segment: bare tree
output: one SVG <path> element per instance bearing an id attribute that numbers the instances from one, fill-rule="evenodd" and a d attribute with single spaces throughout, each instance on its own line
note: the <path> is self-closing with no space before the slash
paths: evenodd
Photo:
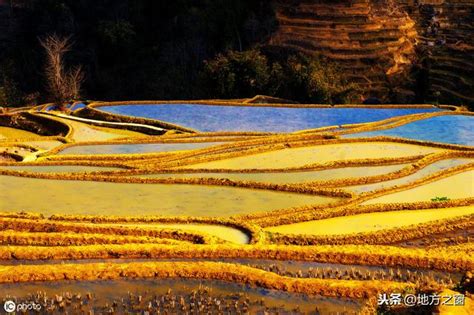
<path id="1" fill-rule="evenodd" d="M 73 100 L 80 98 L 81 87 L 84 80 L 84 74 L 82 67 L 78 66 L 68 70 L 65 69 L 64 55 L 70 50 L 72 45 L 70 37 L 60 37 L 56 35 L 50 35 L 39 41 L 45 50 L 47 59 L 45 69 L 45 75 L 47 82 L 48 89 L 56 105 L 62 109 L 67 102 Z"/>
<path id="2" fill-rule="evenodd" d="M 68 89 L 70 95 L 70 99 L 76 100 L 80 98 L 81 96 L 81 90 L 82 84 L 84 81 L 84 73 L 82 67 L 83 66 L 76 66 L 68 73 L 67 80 L 67 91 Z"/>

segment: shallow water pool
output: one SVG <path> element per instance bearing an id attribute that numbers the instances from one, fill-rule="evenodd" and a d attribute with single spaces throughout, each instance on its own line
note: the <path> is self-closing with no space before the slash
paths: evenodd
<path id="1" fill-rule="evenodd" d="M 291 148 L 226 159 L 207 162 L 185 166 L 182 168 L 197 169 L 259 169 L 276 168 L 299 167 L 309 164 L 316 163 L 324 163 L 339 160 L 368 159 L 391 157 L 404 157 L 431 153 L 441 151 L 437 148 L 407 144 L 384 142 L 361 142 L 359 143 L 347 143 L 309 146 L 305 147 Z"/>
<path id="2" fill-rule="evenodd" d="M 431 174 L 444 170 L 458 166 L 474 162 L 474 159 L 449 159 L 445 160 L 438 161 L 429 165 L 413 174 L 399 178 L 391 180 L 369 184 L 349 186 L 343 188 L 343 189 L 353 191 L 357 193 L 363 193 L 376 190 L 382 189 L 387 187 L 400 186 L 407 183 L 412 182 L 419 179 L 430 175 Z"/>
<path id="3" fill-rule="evenodd" d="M 391 165 L 364 167 L 351 167 L 331 169 L 326 170 L 286 172 L 256 173 L 167 173 L 155 174 L 137 175 L 132 177 L 153 178 L 226 178 L 232 180 L 265 182 L 277 184 L 302 183 L 307 182 L 331 180 L 346 178 L 372 176 L 389 173 L 389 172 L 398 171 L 409 164 L 401 164 L 399 165 Z"/>
<path id="4" fill-rule="evenodd" d="M 307 205 L 324 204 L 335 202 L 341 199 L 322 196 L 251 189 L 214 186 L 166 184 L 139 184 L 38 179 L 12 176 L 0 176 L 0 211 L 23 211 L 39 213 L 46 215 L 63 214 L 136 216 L 149 215 L 182 216 L 228 216 Z"/>
<path id="5" fill-rule="evenodd" d="M 199 149 L 221 144 L 223 142 L 204 142 L 202 143 L 156 143 L 134 144 L 86 145 L 69 147 L 59 153 L 59 154 L 64 155 L 68 154 L 71 155 L 85 155 L 108 154 L 125 154 L 142 153 L 165 152 L 188 150 Z"/>
<path id="6" fill-rule="evenodd" d="M 0 126 L 0 140 L 10 139 L 27 138 L 40 138 L 40 136 L 34 133 L 24 130 L 8 127 Z"/>
<path id="7" fill-rule="evenodd" d="M 409 210 L 369 213 L 318 220 L 271 227 L 265 230 L 273 232 L 293 234 L 328 235 L 353 234 L 353 233 L 372 232 L 380 230 L 396 228 L 433 221 L 459 216 L 468 215 L 474 213 L 474 206 L 460 207 L 437 209 L 415 210 Z"/>
<path id="8" fill-rule="evenodd" d="M 0 168 L 16 171 L 22 171 L 38 173 L 64 173 L 68 172 L 75 173 L 86 172 L 109 171 L 116 171 L 124 169 L 113 167 L 99 167 L 93 166 L 71 165 L 17 165 L 13 166 L 0 166 Z"/>
<path id="9" fill-rule="evenodd" d="M 128 224 L 120 223 L 112 224 L 112 225 L 123 226 L 127 226 L 137 227 L 141 229 L 176 229 L 188 231 L 192 233 L 193 231 L 198 232 L 203 232 L 207 234 L 215 236 L 223 240 L 234 243 L 241 244 L 246 244 L 250 242 L 250 237 L 246 233 L 239 229 L 222 225 L 214 224 L 186 223 L 126 223 Z"/>
<path id="10" fill-rule="evenodd" d="M 252 131 L 275 132 L 290 132 L 327 126 L 367 122 L 381 120 L 397 116 L 420 113 L 440 111 L 437 108 L 393 109 L 347 108 L 291 108 L 244 106 L 217 106 L 190 104 L 157 104 L 155 105 L 136 105 L 104 106 L 99 109 L 110 113 L 156 119 L 176 124 L 201 131 L 213 132 L 218 131 Z"/>
<path id="11" fill-rule="evenodd" d="M 457 199 L 474 197 L 474 170 L 470 170 L 444 178 L 409 189 L 381 196 L 367 201 L 361 204 L 393 203 L 406 202 L 414 202 L 429 201 L 437 197 L 446 197 L 450 199 Z"/>
<path id="12" fill-rule="evenodd" d="M 420 140 L 474 146 L 474 116 L 454 115 L 448 115 L 446 116 L 440 116 L 417 121 L 391 129 L 353 134 L 344 136 L 345 137 L 364 137 L 387 136 L 392 136 Z"/>

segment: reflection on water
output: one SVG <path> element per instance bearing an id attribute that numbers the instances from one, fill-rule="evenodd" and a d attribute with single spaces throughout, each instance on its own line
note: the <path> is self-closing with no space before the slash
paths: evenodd
<path id="1" fill-rule="evenodd" d="M 40 213 L 45 215 L 60 214 L 75 214 L 133 216 L 149 215 L 184 216 L 220 216 L 227 217 L 232 215 L 279 209 L 310 204 L 324 204 L 338 201 L 338 198 L 263 190 L 200 185 L 162 184 L 142 184 L 55 180 L 27 178 L 11 176 L 0 176 L 0 210 L 7 211 L 24 211 Z"/>
<path id="2" fill-rule="evenodd" d="M 201 131 L 253 131 L 276 132 L 290 132 L 299 130 L 317 128 L 327 126 L 367 122 L 381 120 L 396 116 L 439 111 L 439 109 L 394 109 L 346 108 L 288 108 L 245 106 L 213 106 L 186 104 L 165 104 L 163 105 L 136 105 L 108 106 L 100 107 L 101 110 L 117 114 L 150 118 L 161 120 L 177 124 Z"/>
<path id="3" fill-rule="evenodd" d="M 401 227 L 454 217 L 466 215 L 474 213 L 474 206 L 466 207 L 444 208 L 438 209 L 414 210 L 394 211 L 370 213 L 340 217 L 297 223 L 266 228 L 266 230 L 274 232 L 290 234 L 330 235 L 337 235 L 376 231 Z"/>
<path id="4" fill-rule="evenodd" d="M 396 179 L 371 184 L 361 185 L 357 185 L 344 187 L 344 189 L 353 191 L 357 193 L 362 193 L 381 189 L 389 187 L 398 186 L 420 179 L 434 173 L 457 166 L 465 164 L 474 162 L 474 159 L 450 159 L 438 161 L 429 165 L 413 174 Z"/>
<path id="5" fill-rule="evenodd" d="M 193 232 L 191 231 L 203 232 L 233 243 L 243 244 L 247 244 L 249 241 L 249 236 L 241 230 L 223 225 L 209 224 L 178 223 L 144 223 L 138 224 L 134 223 L 124 224 L 118 223 L 113 225 L 125 226 L 129 226 L 138 227 L 142 229 L 178 229 Z"/>
<path id="6" fill-rule="evenodd" d="M 420 186 L 375 198 L 365 202 L 362 204 L 388 203 L 403 202 L 408 202 L 429 201 L 437 197 L 446 197 L 449 199 L 457 199 L 474 197 L 474 171 L 470 170 L 425 184 Z"/>
<path id="7" fill-rule="evenodd" d="M 47 173 L 62 173 L 69 172 L 73 173 L 80 172 L 84 172 L 107 171 L 114 171 L 121 170 L 121 168 L 109 167 L 84 166 L 76 165 L 51 165 L 43 166 L 21 165 L 16 166 L 0 166 L 0 168 L 4 168 L 9 170 L 20 171 L 34 172 Z"/>
<path id="8" fill-rule="evenodd" d="M 474 116 L 454 115 L 448 115 L 446 116 L 440 116 L 417 121 L 394 128 L 384 130 L 347 135 L 344 137 L 361 137 L 384 136 L 392 136 L 420 140 L 436 142 L 440 142 L 474 146 Z"/>
<path id="9" fill-rule="evenodd" d="M 408 165 L 406 164 L 399 165 L 391 165 L 368 167 L 351 167 L 325 170 L 313 171 L 261 173 L 166 173 L 156 174 L 136 175 L 133 177 L 156 178 L 226 178 L 232 180 L 265 182 L 279 184 L 299 183 L 317 181 L 333 180 L 337 179 L 346 178 L 371 176 L 389 173 L 399 170 Z"/>
<path id="10" fill-rule="evenodd" d="M 274 168 L 297 167 L 314 163 L 323 163 L 340 160 L 364 159 L 369 158 L 385 158 L 389 157 L 393 158 L 426 154 L 440 151 L 440 149 L 422 146 L 398 143 L 380 142 L 370 142 L 366 143 L 352 143 L 320 145 L 286 149 L 245 156 L 185 166 L 184 168 L 191 168 L 196 169 L 205 168 L 214 169 L 218 168 L 227 169 L 257 169 Z"/>
<path id="11" fill-rule="evenodd" d="M 142 153 L 165 152 L 199 149 L 222 144 L 221 142 L 204 142 L 202 143 L 158 143 L 136 144 L 119 144 L 97 145 L 85 145 L 69 147 L 59 153 L 60 154 L 80 155 L 111 154 L 123 154 Z"/>

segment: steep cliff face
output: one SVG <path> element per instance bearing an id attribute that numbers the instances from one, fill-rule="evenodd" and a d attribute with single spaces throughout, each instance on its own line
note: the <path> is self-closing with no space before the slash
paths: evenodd
<path id="1" fill-rule="evenodd" d="M 276 5 L 279 28 L 270 41 L 270 45 L 312 54 L 317 53 L 324 55 L 340 64 L 351 80 L 358 83 L 365 95 L 375 95 L 384 98 L 394 94 L 414 94 L 402 87 L 407 84 L 409 71 L 416 57 L 414 46 L 418 37 L 414 22 L 398 4 L 390 0 L 315 0 L 285 1 L 281 0 Z"/>
<path id="2" fill-rule="evenodd" d="M 419 57 L 426 59 L 424 63 L 427 68 L 428 84 L 431 98 L 442 103 L 467 104 L 474 106 L 474 0 L 398 0 L 399 4 L 405 9 L 416 22 L 416 27 L 419 34 L 418 47 L 421 53 Z"/>

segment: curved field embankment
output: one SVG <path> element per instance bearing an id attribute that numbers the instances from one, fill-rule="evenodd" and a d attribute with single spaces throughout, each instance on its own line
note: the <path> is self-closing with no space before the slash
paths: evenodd
<path id="1" fill-rule="evenodd" d="M 38 153 L 34 162 L 0 162 L 0 198 L 4 204 L 0 216 L 0 283 L 44 281 L 158 278 L 182 278 L 221 280 L 281 291 L 338 297 L 373 298 L 378 292 L 439 291 L 455 284 L 426 274 L 431 270 L 455 279 L 468 270 L 474 270 L 473 248 L 470 236 L 474 228 L 474 196 L 468 185 L 459 184 L 472 182 L 474 151 L 473 146 L 383 136 L 358 138 L 343 138 L 349 134 L 393 128 L 429 118 L 450 115 L 471 115 L 456 108 L 451 112 L 419 112 L 369 122 L 323 126 L 286 133 L 246 131 L 199 132 L 173 124 L 150 119 L 110 114 L 95 108 L 115 103 L 97 103 L 75 112 L 86 119 L 39 114 L 27 114 L 65 127 L 64 137 L 19 138 L 1 142 L 8 148 L 21 147 Z M 99 120 L 108 126 L 142 124 L 170 130 L 160 136 L 149 136 L 129 130 L 92 126 L 88 119 Z M 295 261 L 324 266 L 332 272 L 301 270 L 286 273 L 273 261 L 290 264 Z M 392 266 L 421 273 L 416 277 L 393 275 Z M 243 106 L 242 102 L 200 101 L 195 103 L 225 106 Z M 246 105 L 248 110 L 253 106 L 282 109 L 290 106 L 281 104 Z M 333 109 L 341 106 L 298 105 L 290 107 Z M 337 265 L 355 269 L 344 274 Z M 420 110 L 435 111 L 434 106 L 421 106 Z M 162 152 L 165 146 L 174 147 L 176 151 Z M 381 272 L 358 273 L 364 268 Z M 52 141 L 61 142 L 59 147 L 49 146 Z M 376 106 L 392 110 L 397 106 Z M 145 152 L 135 148 L 152 148 Z M 216 144 L 199 148 L 204 143 Z M 373 300 L 365 306 L 373 308 Z M 223 263 L 209 260 L 228 260 Z"/>
<path id="2" fill-rule="evenodd" d="M 135 244 L 111 245 L 99 245 L 56 247 L 16 246 L 0 247 L 0 260 L 82 260 L 87 259 L 132 258 L 163 259 L 178 258 L 182 259 L 197 258 L 203 259 L 234 258 L 311 261 L 315 262 L 354 265 L 381 266 L 397 266 L 402 267 L 431 269 L 450 272 L 456 272 L 474 269 L 474 260 L 463 253 L 444 252 L 440 250 L 429 250 L 402 248 L 394 246 L 374 245 L 320 245 L 316 246 L 274 245 L 256 245 L 248 246 L 224 244 L 218 245 L 187 245 Z"/>
<path id="3" fill-rule="evenodd" d="M 273 273 L 249 267 L 230 264 L 210 262 L 162 262 L 158 263 L 150 262 L 142 263 L 108 264 L 55 265 L 51 266 L 46 265 L 36 266 L 4 266 L 0 267 L 1 272 L 0 283 L 12 283 L 36 281 L 83 280 L 98 280 L 128 278 L 177 278 L 222 280 L 277 290 L 314 295 L 359 298 L 365 298 L 375 295 L 380 292 L 390 291 L 403 292 L 414 288 L 413 284 L 384 281 L 367 281 L 341 280 L 337 281 L 321 279 L 297 279 L 280 276 Z"/>

